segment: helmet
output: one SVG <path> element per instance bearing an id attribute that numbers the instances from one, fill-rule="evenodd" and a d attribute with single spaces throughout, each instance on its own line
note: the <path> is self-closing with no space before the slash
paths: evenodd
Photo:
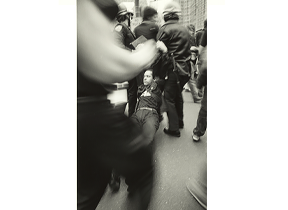
<path id="1" fill-rule="evenodd" d="M 120 3 L 118 6 L 119 10 L 117 14 L 117 18 L 118 16 L 122 16 L 128 14 L 132 14 L 133 16 L 133 12 L 127 10 L 127 8 L 124 3 Z"/>
<path id="2" fill-rule="evenodd" d="M 172 1 L 168 2 L 164 7 L 163 14 L 164 15 L 171 13 L 174 13 L 181 14 L 181 7 L 178 2 Z"/>

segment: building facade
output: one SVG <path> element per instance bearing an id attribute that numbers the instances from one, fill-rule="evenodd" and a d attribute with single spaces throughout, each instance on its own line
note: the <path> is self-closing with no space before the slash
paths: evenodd
<path id="1" fill-rule="evenodd" d="M 182 14 L 179 21 L 182 25 L 186 26 L 192 24 L 195 26 L 196 31 L 200 29 L 204 28 L 204 20 L 207 19 L 207 0 L 173 0 L 177 2 L 181 5 Z M 134 15 L 134 19 L 132 22 L 133 28 L 138 25 L 141 21 L 141 10 L 146 6 L 151 6 L 158 10 L 159 13 L 161 11 L 161 7 L 168 1 L 166 0 L 115 0 L 118 4 L 122 2 L 130 2 L 127 4 L 134 5 L 130 8 L 132 8 Z"/>

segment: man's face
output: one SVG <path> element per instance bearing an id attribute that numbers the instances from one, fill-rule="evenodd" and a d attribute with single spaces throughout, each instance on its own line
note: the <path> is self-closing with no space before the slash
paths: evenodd
<path id="1" fill-rule="evenodd" d="M 147 70 L 144 74 L 144 76 L 143 81 L 144 85 L 148 85 L 152 83 L 153 79 L 153 75 L 151 70 Z"/>
<path id="2" fill-rule="evenodd" d="M 156 22 L 158 22 L 159 21 L 158 14 L 156 14 L 152 16 L 151 21 Z"/>

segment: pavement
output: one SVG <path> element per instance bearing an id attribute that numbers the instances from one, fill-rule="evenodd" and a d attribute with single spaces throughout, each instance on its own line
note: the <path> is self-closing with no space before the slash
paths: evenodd
<path id="1" fill-rule="evenodd" d="M 155 179 L 153 192 L 149 208 L 149 210 L 204 210 L 189 192 L 187 189 L 186 185 L 192 177 L 199 181 L 200 173 L 201 163 L 207 156 L 207 134 L 204 135 L 199 142 L 193 142 L 191 134 L 193 129 L 196 125 L 197 118 L 200 107 L 200 104 L 193 103 L 193 100 L 190 92 L 183 92 L 184 106 L 184 127 L 181 131 L 181 138 L 167 136 L 163 131 L 165 124 L 165 120 L 161 122 L 160 126 L 155 136 L 155 153 L 154 157 L 155 165 Z M 97 210 L 137 210 L 133 204 L 127 197 L 127 186 L 122 179 L 120 189 L 117 193 L 112 193 L 109 187 L 107 187 L 105 193 L 96 209 Z"/>

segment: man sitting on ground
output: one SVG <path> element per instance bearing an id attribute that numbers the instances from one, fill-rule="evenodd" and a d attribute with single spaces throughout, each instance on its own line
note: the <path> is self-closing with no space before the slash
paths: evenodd
<path id="1" fill-rule="evenodd" d="M 149 139 L 150 143 L 153 141 L 155 134 L 159 127 L 159 120 L 160 108 L 162 101 L 161 96 L 162 94 L 159 88 L 157 83 L 153 79 L 153 69 L 149 69 L 144 72 L 143 84 L 138 87 L 137 96 L 138 100 L 134 114 L 130 118 L 139 125 L 142 129 L 144 135 Z"/>

